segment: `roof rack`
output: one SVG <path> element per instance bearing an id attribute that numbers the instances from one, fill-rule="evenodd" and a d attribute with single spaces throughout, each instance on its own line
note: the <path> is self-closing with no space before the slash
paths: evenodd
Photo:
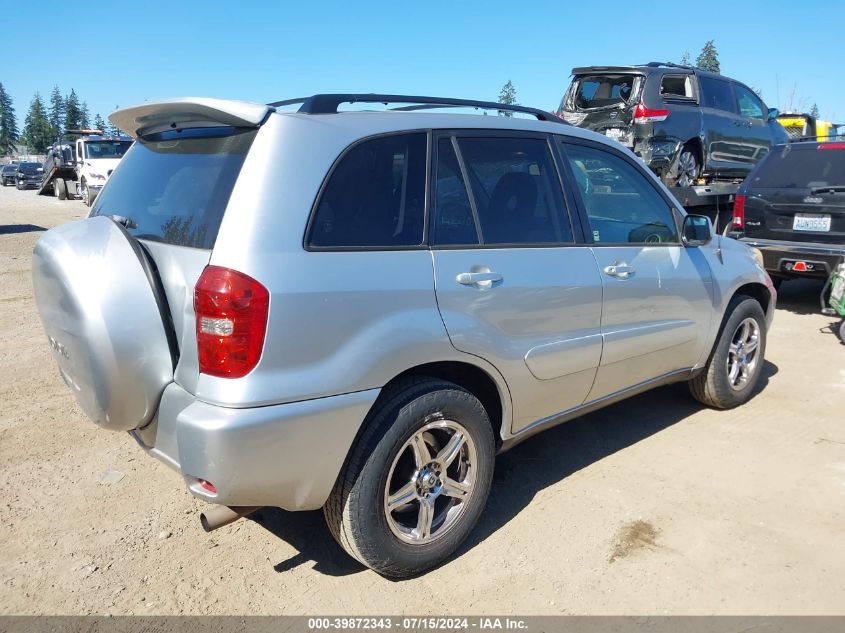
<path id="1" fill-rule="evenodd" d="M 678 68 L 691 70 L 695 70 L 696 66 L 681 64 L 670 62 L 650 62 L 645 64 L 639 64 L 642 66 L 654 68 L 663 67 Z"/>
<path id="2" fill-rule="evenodd" d="M 390 109 L 397 111 L 409 111 L 434 108 L 467 107 L 478 109 L 522 113 L 531 115 L 542 121 L 549 121 L 567 124 L 564 120 L 551 113 L 535 108 L 513 104 L 439 97 L 379 94 L 318 94 L 310 97 L 291 99 L 268 103 L 272 108 L 302 103 L 297 112 L 309 114 L 332 114 L 338 112 L 338 106 L 344 103 L 381 103 L 386 105 L 393 103 L 407 103 L 412 105 Z"/>

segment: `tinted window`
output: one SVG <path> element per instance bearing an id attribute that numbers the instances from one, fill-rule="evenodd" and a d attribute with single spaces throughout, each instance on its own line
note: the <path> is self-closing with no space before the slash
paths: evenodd
<path id="1" fill-rule="evenodd" d="M 425 132 L 376 138 L 359 143 L 346 153 L 335 167 L 319 200 L 311 228 L 309 244 L 318 247 L 395 247 L 421 245 L 423 240 L 427 140 Z"/>
<path id="2" fill-rule="evenodd" d="M 97 141 L 93 142 L 84 143 L 85 147 L 86 157 L 90 159 L 119 158 L 125 154 L 131 145 L 132 141 Z"/>
<path id="3" fill-rule="evenodd" d="M 830 186 L 845 186 L 845 149 L 818 149 L 814 147 L 797 149 L 789 144 L 770 152 L 752 178 L 751 187 L 788 188 L 808 188 Z"/>
<path id="4" fill-rule="evenodd" d="M 477 229 L 468 195 L 451 138 L 439 139 L 435 188 L 435 212 L 434 243 L 442 245 L 475 245 L 479 243 Z"/>
<path id="5" fill-rule="evenodd" d="M 734 84 L 734 87 L 739 111 L 742 116 L 752 118 L 761 119 L 765 118 L 764 109 L 761 101 L 752 91 L 738 84 Z"/>
<path id="6" fill-rule="evenodd" d="M 573 144 L 565 144 L 565 151 L 575 176 L 588 217 L 594 242 L 615 244 L 622 243 L 678 243 L 677 232 L 671 209 L 643 174 L 635 167 L 620 157 L 602 150 Z"/>
<path id="7" fill-rule="evenodd" d="M 231 128 L 202 128 L 156 134 L 137 141 L 127 153 L 101 193 L 97 196 L 92 215 L 117 215 L 129 218 L 137 226 L 128 230 L 137 237 L 178 245 L 207 249 L 213 246 L 228 201 L 247 152 L 256 134 L 255 130 L 242 131 Z"/>
<path id="8" fill-rule="evenodd" d="M 567 243 L 572 241 L 571 227 L 564 207 L 560 185 L 548 143 L 543 139 L 505 138 L 461 138 L 458 143 L 466 171 L 480 225 L 479 230 L 483 244 L 548 244 Z"/>
<path id="9" fill-rule="evenodd" d="M 733 96 L 729 82 L 712 78 L 700 76 L 699 81 L 702 93 L 701 104 L 703 106 L 727 111 L 731 112 L 735 112 Z"/>

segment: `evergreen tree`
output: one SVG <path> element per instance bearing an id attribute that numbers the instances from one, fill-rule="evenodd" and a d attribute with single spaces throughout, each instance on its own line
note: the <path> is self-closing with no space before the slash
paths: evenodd
<path id="1" fill-rule="evenodd" d="M 720 73 L 720 63 L 718 57 L 718 53 L 713 40 L 708 40 L 705 44 L 696 60 L 695 66 L 703 70 L 715 73 Z"/>
<path id="2" fill-rule="evenodd" d="M 517 104 L 516 97 L 516 90 L 510 79 L 503 85 L 498 98 L 498 102 L 504 104 L 512 105 Z M 505 116 L 509 117 L 513 116 L 513 113 L 509 111 L 500 111 L 497 113 L 501 116 Z"/>
<path id="3" fill-rule="evenodd" d="M 103 132 L 103 134 L 108 134 L 108 125 L 106 121 L 102 118 L 100 114 L 96 114 L 94 121 L 94 127 L 99 130 Z"/>
<path id="4" fill-rule="evenodd" d="M 46 153 L 47 147 L 51 144 L 55 137 L 53 133 L 53 127 L 49 119 L 43 101 L 37 92 L 31 103 L 28 114 L 26 116 L 22 138 L 25 143 L 33 153 Z"/>
<path id="5" fill-rule="evenodd" d="M 78 97 L 73 89 L 72 90 L 65 100 L 65 129 L 79 129 L 82 125 L 82 111 Z M 73 138 L 79 135 L 68 135 Z"/>
<path id="6" fill-rule="evenodd" d="M 687 51 L 685 51 L 680 61 L 680 64 L 685 66 L 689 66 L 691 63 L 690 57 L 690 53 Z"/>
<path id="7" fill-rule="evenodd" d="M 15 150 L 19 136 L 15 112 L 11 98 L 0 82 L 0 155 L 11 155 Z"/>
<path id="8" fill-rule="evenodd" d="M 810 110 L 810 115 L 815 118 L 818 118 L 820 115 L 819 109 L 817 103 L 813 103 L 813 104 Z"/>
<path id="9" fill-rule="evenodd" d="M 87 104 L 87 102 L 83 102 L 80 111 L 80 124 L 82 128 L 90 128 L 90 113 Z"/>
<path id="10" fill-rule="evenodd" d="M 58 86 L 56 85 L 51 92 L 49 112 L 49 122 L 52 131 L 51 134 L 54 139 L 62 135 L 65 128 L 65 101 L 61 94 Z"/>

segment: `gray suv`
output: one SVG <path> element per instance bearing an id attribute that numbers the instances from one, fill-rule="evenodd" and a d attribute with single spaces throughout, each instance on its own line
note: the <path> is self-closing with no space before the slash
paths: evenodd
<path id="1" fill-rule="evenodd" d="M 201 516 L 205 529 L 214 529 L 265 505 L 300 511 L 323 508 L 330 531 L 349 555 L 386 576 L 405 577 L 428 569 L 450 556 L 474 527 L 490 491 L 495 455 L 538 432 L 655 386 L 687 380 L 696 399 L 716 408 L 735 407 L 751 397 L 763 367 L 766 336 L 777 297 L 756 251 L 734 240 L 712 235 L 709 219 L 690 215 L 628 150 L 600 135 L 570 126 L 542 111 L 508 105 L 512 118 L 443 111 L 451 105 L 503 110 L 499 104 L 394 95 L 316 95 L 289 112 L 289 102 L 266 105 L 210 99 L 178 99 L 119 110 L 110 120 L 137 139 L 84 219 L 48 230 L 34 249 L 34 292 L 46 334 L 62 376 L 87 415 L 102 428 L 130 433 L 143 449 L 178 472 L 192 494 L 216 506 Z M 342 103 L 363 101 L 401 104 L 382 112 L 337 110 Z"/>
<path id="2" fill-rule="evenodd" d="M 648 64 L 629 66 L 599 66 L 574 68 L 572 81 L 560 105 L 559 115 L 572 124 L 599 132 L 631 148 L 669 186 L 691 186 L 699 179 L 743 179 L 773 145 L 787 142 L 788 134 L 776 119 L 778 111 L 767 107 L 755 92 L 738 81 L 693 67 L 668 63 L 653 62 Z"/>

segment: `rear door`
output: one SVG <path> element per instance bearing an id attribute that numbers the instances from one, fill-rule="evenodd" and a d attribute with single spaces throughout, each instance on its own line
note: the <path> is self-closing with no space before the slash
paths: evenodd
<path id="1" fill-rule="evenodd" d="M 752 154 L 745 145 L 745 121 L 739 116 L 731 83 L 728 80 L 697 74 L 703 118 L 705 153 L 705 170 L 719 175 L 742 177 L 750 170 Z"/>
<path id="2" fill-rule="evenodd" d="M 599 132 L 629 147 L 633 146 L 634 141 L 632 128 L 634 108 L 642 89 L 644 77 L 639 73 L 606 72 L 590 74 L 576 75 L 561 104 L 560 113 L 563 118 L 574 125 Z"/>
<path id="3" fill-rule="evenodd" d="M 810 142 L 790 144 L 776 147 L 751 175 L 747 187 L 745 206 L 744 233 L 746 237 L 772 240 L 839 245 L 845 244 L 845 143 L 818 143 Z"/>
<path id="4" fill-rule="evenodd" d="M 588 399 L 592 401 L 671 373 L 692 368 L 703 352 L 712 314 L 712 281 L 709 266 L 698 249 L 687 249 L 681 243 L 673 209 L 654 181 L 635 161 L 611 148 L 583 141 L 563 139 L 561 147 L 578 186 L 580 212 L 600 270 L 603 287 L 603 305 L 601 323 L 603 351 L 595 382 Z"/>
<path id="5" fill-rule="evenodd" d="M 601 354 L 601 279 L 589 248 L 577 243 L 549 140 L 544 134 L 484 132 L 441 133 L 435 137 L 435 166 L 432 179 L 433 225 L 431 230 L 437 300 L 450 340 L 457 349 L 484 358 L 497 367 L 510 386 L 514 412 L 513 433 L 538 420 L 581 404 L 591 388 Z"/>
<path id="6" fill-rule="evenodd" d="M 257 123 L 242 127 L 210 126 L 208 107 L 203 112 L 205 127 L 185 128 L 156 132 L 140 136 L 98 198 L 89 218 L 49 230 L 35 246 L 33 272 L 36 301 L 52 349 L 63 376 L 86 413 L 99 425 L 116 431 L 143 427 L 154 416 L 163 388 L 175 379 L 191 392 L 198 378 L 193 289 L 209 258 L 224 211 L 246 155 L 257 132 Z M 191 105 L 182 101 L 177 107 L 183 122 L 190 115 Z M 152 104 L 141 107 L 148 113 L 160 107 Z"/>
<path id="7" fill-rule="evenodd" d="M 763 103 L 755 93 L 748 88 L 736 82 L 732 82 L 738 111 L 742 121 L 743 133 L 743 143 L 746 148 L 746 153 L 751 164 L 755 164 L 761 160 L 769 150 L 773 143 L 772 129 L 768 122 L 768 112 Z"/>

